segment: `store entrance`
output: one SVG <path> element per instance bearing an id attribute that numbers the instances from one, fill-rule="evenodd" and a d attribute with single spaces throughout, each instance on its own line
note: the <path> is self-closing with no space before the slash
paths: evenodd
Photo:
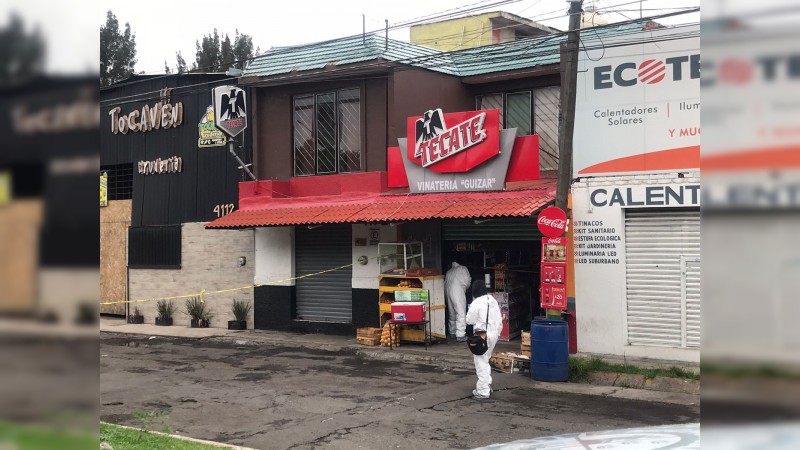
<path id="1" fill-rule="evenodd" d="M 521 331 L 529 329 L 532 317 L 543 314 L 539 305 L 539 277 L 541 237 L 533 220 L 529 219 L 496 219 L 495 223 L 476 221 L 452 221 L 442 223 L 442 264 L 444 273 L 450 269 L 453 261 L 467 267 L 473 280 L 481 280 L 486 283 L 489 291 L 497 299 L 504 317 L 505 327 L 500 341 L 512 340 L 518 337 Z M 471 290 L 467 290 L 467 303 L 472 301 Z"/>

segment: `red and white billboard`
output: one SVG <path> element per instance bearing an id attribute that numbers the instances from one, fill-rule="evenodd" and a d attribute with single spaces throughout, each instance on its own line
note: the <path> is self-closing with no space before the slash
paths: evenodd
<path id="1" fill-rule="evenodd" d="M 588 50 L 581 51 L 578 73 L 573 158 L 574 177 L 643 173 L 683 170 L 699 170 L 700 156 L 700 44 L 698 24 L 625 34 L 620 36 L 597 36 L 598 30 L 586 29 L 581 31 L 581 41 Z"/>

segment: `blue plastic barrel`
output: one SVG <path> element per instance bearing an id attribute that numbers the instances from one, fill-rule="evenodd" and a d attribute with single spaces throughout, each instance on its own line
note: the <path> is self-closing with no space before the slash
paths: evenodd
<path id="1" fill-rule="evenodd" d="M 536 320 L 531 323 L 531 378 L 538 381 L 567 381 L 569 374 L 569 355 L 568 342 L 569 336 L 567 322 L 563 320 Z"/>

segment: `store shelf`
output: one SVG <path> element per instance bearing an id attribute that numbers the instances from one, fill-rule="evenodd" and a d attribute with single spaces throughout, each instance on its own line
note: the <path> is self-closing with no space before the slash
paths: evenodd
<path id="1" fill-rule="evenodd" d="M 381 303 L 379 305 L 379 310 L 380 314 L 389 313 L 391 313 L 391 304 Z"/>
<path id="2" fill-rule="evenodd" d="M 380 286 L 378 291 L 382 293 L 387 292 L 406 291 L 423 290 L 423 288 L 419 287 L 420 288 L 410 287 L 404 287 L 384 286 Z"/>

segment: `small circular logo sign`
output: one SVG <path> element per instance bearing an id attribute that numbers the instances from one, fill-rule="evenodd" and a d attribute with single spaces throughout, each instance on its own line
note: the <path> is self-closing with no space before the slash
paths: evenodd
<path id="1" fill-rule="evenodd" d="M 662 81 L 665 77 L 665 62 L 651 59 L 641 63 L 638 68 L 638 77 L 641 82 L 648 84 L 654 84 Z"/>
<path id="2" fill-rule="evenodd" d="M 565 211 L 557 207 L 553 206 L 545 209 L 539 214 L 537 222 L 538 228 L 543 235 L 547 237 L 554 238 L 562 236 L 566 230 L 567 218 Z"/>

